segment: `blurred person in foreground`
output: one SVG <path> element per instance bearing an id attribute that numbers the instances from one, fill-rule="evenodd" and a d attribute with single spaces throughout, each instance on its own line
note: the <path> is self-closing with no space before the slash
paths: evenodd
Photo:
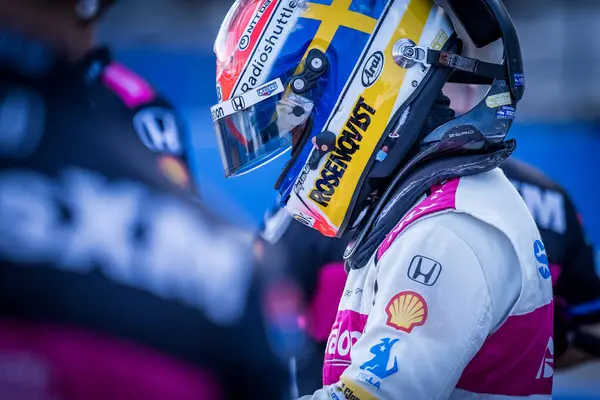
<path id="1" fill-rule="evenodd" d="M 262 265 L 273 281 L 260 281 L 249 258 L 252 252 L 251 235 L 219 222 L 195 200 L 184 153 L 182 131 L 174 110 L 145 80 L 112 59 L 108 49 L 95 46 L 92 40 L 97 18 L 107 10 L 108 2 L 59 0 L 10 0 L 0 2 L 0 265 L 0 399 L 34 399 L 88 400 L 99 399 L 207 399 L 246 398 L 279 399 L 289 397 L 287 366 L 271 348 L 284 351 L 290 343 L 286 322 L 295 311 L 293 294 L 268 264 Z"/>
<path id="2" fill-rule="evenodd" d="M 305 399 L 425 399 L 438 398 L 547 397 L 552 391 L 552 289 L 548 262 L 537 228 L 521 197 L 498 167 L 514 150 L 514 141 L 505 141 L 517 104 L 525 89 L 518 38 L 507 12 L 499 1 L 449 2 L 478 47 L 502 38 L 507 55 L 503 65 L 481 62 L 460 55 L 460 44 L 451 21 L 440 7 L 427 0 L 357 1 L 334 0 L 328 5 L 291 0 L 269 2 L 242 0 L 234 4 L 224 21 L 215 44 L 219 103 L 211 108 L 227 177 L 244 174 L 291 149 L 291 158 L 275 185 L 281 196 L 280 205 L 296 219 L 330 237 L 354 236 L 345 254 L 348 275 L 328 342 L 323 369 L 323 387 Z M 492 84 L 485 100 L 457 119 L 440 89 L 451 77 L 465 84 L 479 79 Z"/>

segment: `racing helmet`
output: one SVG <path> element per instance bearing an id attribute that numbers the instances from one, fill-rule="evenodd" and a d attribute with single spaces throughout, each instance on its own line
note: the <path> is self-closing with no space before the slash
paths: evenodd
<path id="1" fill-rule="evenodd" d="M 340 236 L 359 223 L 368 209 L 376 203 L 394 177 L 415 153 L 424 149 L 442 151 L 475 149 L 486 146 L 489 140 L 502 140 L 510 127 L 516 106 L 524 91 L 524 78 L 518 39 L 510 18 L 500 0 L 446 1 L 477 47 L 482 47 L 502 37 L 505 49 L 504 64 L 492 64 L 461 56 L 461 42 L 447 13 L 431 0 L 331 0 L 326 2 L 294 0 L 237 0 L 230 9 L 217 36 L 214 49 L 217 60 L 217 103 L 211 110 L 226 177 L 242 175 L 290 151 L 292 156 L 274 185 L 281 195 L 281 205 L 297 220 L 320 231 L 325 236 Z M 445 123 L 433 132 L 422 132 L 432 121 L 428 116 L 444 84 L 450 81 L 492 84 L 487 98 L 469 113 Z M 444 142 L 449 136 L 460 141 Z"/>

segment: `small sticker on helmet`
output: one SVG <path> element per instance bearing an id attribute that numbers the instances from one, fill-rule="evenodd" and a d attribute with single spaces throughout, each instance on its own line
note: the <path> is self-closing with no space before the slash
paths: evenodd
<path id="1" fill-rule="evenodd" d="M 501 93 L 489 96 L 486 99 L 486 105 L 490 108 L 495 108 L 500 107 L 506 105 L 511 105 L 512 102 L 511 97 L 509 92 L 504 92 L 502 93 Z"/>
<path id="2" fill-rule="evenodd" d="M 496 113 L 496 117 L 499 119 L 507 119 L 514 120 L 515 118 L 515 111 L 514 107 L 510 106 L 503 106 L 498 109 Z"/>
<path id="3" fill-rule="evenodd" d="M 524 74 L 522 73 L 515 73 L 514 76 L 514 83 L 516 87 L 521 87 L 525 85 L 524 76 Z"/>
<path id="4" fill-rule="evenodd" d="M 295 219 L 299 222 L 309 227 L 313 227 L 315 223 L 315 218 L 312 217 L 305 214 L 298 210 L 298 211 L 294 212 L 292 216 Z"/>
<path id="5" fill-rule="evenodd" d="M 442 29 L 440 29 L 440 30 L 431 43 L 430 46 L 433 50 L 441 50 L 449 38 L 448 34 Z"/>
<path id="6" fill-rule="evenodd" d="M 383 162 L 387 157 L 389 150 L 388 146 L 386 146 L 384 145 L 378 152 L 376 156 L 376 160 L 379 162 Z"/>

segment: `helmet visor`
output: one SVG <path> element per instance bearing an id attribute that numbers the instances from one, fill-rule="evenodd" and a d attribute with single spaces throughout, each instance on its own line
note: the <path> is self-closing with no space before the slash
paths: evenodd
<path id="1" fill-rule="evenodd" d="M 276 158 L 290 149 L 295 136 L 303 134 L 313 108 L 313 103 L 304 97 L 293 94 L 284 95 L 284 87 L 280 79 L 276 79 L 236 97 L 217 104 L 211 108 L 212 115 L 226 178 L 241 175 L 259 167 Z"/>

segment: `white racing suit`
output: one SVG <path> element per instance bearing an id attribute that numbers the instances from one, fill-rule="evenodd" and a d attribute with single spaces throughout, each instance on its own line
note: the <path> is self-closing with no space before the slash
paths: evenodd
<path id="1" fill-rule="evenodd" d="M 409 211 L 389 234 L 364 268 L 350 271 L 326 349 L 323 375 L 325 387 L 303 400 L 314 399 L 499 399 L 512 398 L 545 399 L 551 397 L 553 369 L 553 346 L 552 331 L 553 317 L 552 288 L 547 257 L 534 221 L 518 193 L 500 170 L 496 169 L 478 175 L 451 180 L 436 188 Z"/>

